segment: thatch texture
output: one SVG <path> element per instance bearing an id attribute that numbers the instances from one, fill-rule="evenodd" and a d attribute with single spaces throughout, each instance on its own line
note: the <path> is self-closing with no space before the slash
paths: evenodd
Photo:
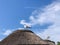
<path id="1" fill-rule="evenodd" d="M 51 45 L 55 45 L 55 42 L 48 40 L 43 40 L 46 42 Z"/>
<path id="2" fill-rule="evenodd" d="M 1 41 L 0 45 L 13 45 L 26 44 L 47 44 L 47 42 L 42 39 L 34 33 L 32 31 L 28 30 L 18 30 L 16 31 L 15 31 L 3 40 Z"/>

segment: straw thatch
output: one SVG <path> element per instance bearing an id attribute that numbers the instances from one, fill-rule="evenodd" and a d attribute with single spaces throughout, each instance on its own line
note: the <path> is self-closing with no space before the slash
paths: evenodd
<path id="1" fill-rule="evenodd" d="M 42 39 L 34 33 L 32 31 L 28 30 L 18 30 L 16 31 L 15 31 L 7 37 L 1 41 L 0 45 L 14 45 L 27 44 L 49 44 L 47 42 Z"/>

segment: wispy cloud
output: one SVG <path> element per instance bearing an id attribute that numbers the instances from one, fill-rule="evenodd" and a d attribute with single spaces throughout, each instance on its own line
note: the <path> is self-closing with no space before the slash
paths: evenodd
<path id="1" fill-rule="evenodd" d="M 7 30 L 3 33 L 3 35 L 7 36 L 13 32 L 11 30 Z"/>
<path id="2" fill-rule="evenodd" d="M 25 25 L 25 24 L 29 26 L 33 25 L 30 23 L 28 23 L 24 20 L 22 20 L 21 19 L 20 24 Z"/>
<path id="3" fill-rule="evenodd" d="M 0 34 L 0 41 L 2 41 L 6 36 L 10 35 L 13 31 L 13 28 L 12 30 L 8 29 L 9 30 L 5 29 L 3 30 L 5 31 L 1 31 Z"/>
<path id="4" fill-rule="evenodd" d="M 1 38 L 0 41 L 2 40 Z"/>
<path id="5" fill-rule="evenodd" d="M 40 35 L 41 37 L 46 39 L 47 36 L 50 36 L 50 40 L 52 40 L 54 41 L 57 42 L 57 41 L 60 41 L 59 35 L 60 36 L 60 13 L 59 12 L 60 12 L 60 3 L 59 2 L 54 2 L 54 3 L 52 3 L 51 5 L 49 5 L 44 8 L 44 13 L 42 13 L 44 16 L 43 16 L 45 18 L 44 21 L 42 20 L 45 23 L 45 21 L 49 23 L 52 22 L 54 24 L 49 27 L 48 27 L 48 29 L 45 29 L 46 30 L 38 34 Z M 45 17 L 46 17 L 46 18 Z M 46 20 L 45 20 L 46 19 Z"/>
<path id="6" fill-rule="evenodd" d="M 23 8 L 30 9 L 36 9 L 40 7 L 25 7 Z"/>
<path id="7" fill-rule="evenodd" d="M 37 25 L 37 24 L 42 25 L 46 24 L 47 25 L 52 23 L 52 25 L 51 25 L 46 29 L 44 29 L 44 31 L 37 34 L 40 36 L 45 39 L 47 36 L 50 36 L 50 40 L 56 41 L 54 42 L 60 41 L 60 37 L 59 39 L 60 33 L 60 1 L 58 0 L 54 0 L 56 1 L 51 4 L 46 6 L 47 7 L 42 8 L 42 11 L 41 9 L 35 10 L 35 11 L 31 13 L 33 14 L 29 17 L 30 21 L 29 23 L 24 22 L 27 24 L 31 24 L 32 26 Z M 37 30 L 38 30 L 38 29 L 37 28 Z"/>

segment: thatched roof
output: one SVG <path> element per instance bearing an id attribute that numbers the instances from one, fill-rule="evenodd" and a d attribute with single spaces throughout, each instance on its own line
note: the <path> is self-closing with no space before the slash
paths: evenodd
<path id="1" fill-rule="evenodd" d="M 45 40 L 43 41 L 55 43 L 54 41 L 49 40 Z"/>
<path id="2" fill-rule="evenodd" d="M 18 30 L 16 31 L 15 31 L 7 37 L 1 41 L 0 45 L 13 45 L 26 44 L 46 44 L 48 43 L 42 40 L 44 39 L 42 39 L 34 33 L 32 31 L 28 30 Z"/>
<path id="3" fill-rule="evenodd" d="M 51 45 L 55 45 L 55 42 L 50 40 L 43 40 L 46 42 Z"/>

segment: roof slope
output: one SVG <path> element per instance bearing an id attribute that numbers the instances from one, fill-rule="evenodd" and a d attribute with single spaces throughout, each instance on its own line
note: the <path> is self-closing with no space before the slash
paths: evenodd
<path id="1" fill-rule="evenodd" d="M 25 44 L 48 44 L 44 41 L 34 33 L 32 31 L 28 30 L 18 30 L 16 31 L 15 31 L 3 40 L 1 41 L 0 45 L 12 45 Z"/>

